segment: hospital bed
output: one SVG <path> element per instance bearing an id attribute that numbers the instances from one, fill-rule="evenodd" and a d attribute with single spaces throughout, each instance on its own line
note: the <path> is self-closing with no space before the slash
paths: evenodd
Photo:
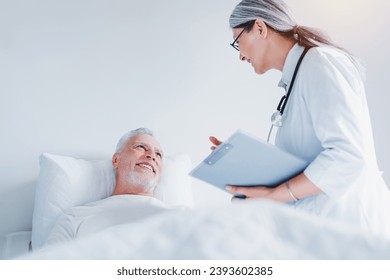
<path id="1" fill-rule="evenodd" d="M 188 259 L 274 259 L 390 259 L 390 240 L 333 221 L 296 210 L 290 206 L 265 200 L 241 201 L 224 205 L 213 205 L 198 207 L 194 204 L 192 193 L 191 178 L 187 175 L 191 169 L 191 162 L 188 156 L 184 154 L 167 157 L 161 183 L 156 191 L 155 197 L 172 206 L 180 206 L 178 211 L 167 211 L 158 215 L 110 227 L 86 237 L 81 237 L 71 241 L 45 246 L 45 240 L 59 217 L 69 208 L 108 197 L 114 185 L 114 173 L 109 160 L 94 161 L 50 154 L 42 154 L 40 158 L 40 171 L 34 198 L 35 202 L 32 225 L 32 230 L 9 233 L 2 240 L 2 259 L 33 259 Z"/>

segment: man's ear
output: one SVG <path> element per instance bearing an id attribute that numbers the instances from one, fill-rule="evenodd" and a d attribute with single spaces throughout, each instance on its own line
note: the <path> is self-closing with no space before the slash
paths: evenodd
<path id="1" fill-rule="evenodd" d="M 256 19 L 254 27 L 259 33 L 262 36 L 260 37 L 266 38 L 268 33 L 268 28 L 264 21 L 260 19 Z"/>
<path id="2" fill-rule="evenodd" d="M 119 154 L 117 153 L 115 153 L 112 158 L 112 164 L 115 170 L 116 169 L 117 169 L 119 162 L 120 158 L 119 160 Z"/>

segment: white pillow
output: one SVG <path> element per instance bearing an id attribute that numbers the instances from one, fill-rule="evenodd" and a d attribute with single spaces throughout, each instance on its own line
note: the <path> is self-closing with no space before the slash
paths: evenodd
<path id="1" fill-rule="evenodd" d="M 40 157 L 40 169 L 35 196 L 35 201 L 32 224 L 32 248 L 37 249 L 43 245 L 56 221 L 62 213 L 71 207 L 80 205 L 106 198 L 111 195 L 115 184 L 115 173 L 110 160 L 88 160 L 78 159 L 71 157 L 43 153 Z M 163 171 L 159 186 L 156 188 L 154 196 L 169 205 L 177 205 L 193 207 L 193 200 L 191 186 L 191 181 L 188 175 L 191 169 L 191 160 L 187 154 L 178 154 L 178 155 L 165 157 Z"/>

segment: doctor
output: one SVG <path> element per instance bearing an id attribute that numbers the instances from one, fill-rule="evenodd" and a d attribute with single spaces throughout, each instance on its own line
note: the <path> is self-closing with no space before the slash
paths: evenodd
<path id="1" fill-rule="evenodd" d="M 382 178 L 377 165 L 369 114 L 361 71 L 358 63 L 349 53 L 333 44 L 316 30 L 298 25 L 291 16 L 285 3 L 280 0 L 243 0 L 235 8 L 230 17 L 230 25 L 232 29 L 234 42 L 230 45 L 238 52 L 240 60 L 249 63 L 257 74 L 263 74 L 272 69 L 277 69 L 283 73 L 279 85 L 287 90 L 272 118 L 272 127 L 278 128 L 275 140 L 277 146 L 310 162 L 304 172 L 274 188 L 259 186 L 250 188 L 231 186 L 226 187 L 233 193 L 245 195 L 247 199 L 262 198 L 291 204 L 300 209 L 356 226 L 374 233 L 390 237 L 390 193 Z M 214 137 L 210 137 L 214 148 L 222 142 Z"/>

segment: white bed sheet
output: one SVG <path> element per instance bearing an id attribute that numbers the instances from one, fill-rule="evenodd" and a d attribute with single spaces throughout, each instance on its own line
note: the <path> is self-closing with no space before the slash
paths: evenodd
<path id="1" fill-rule="evenodd" d="M 289 206 L 267 201 L 260 200 L 251 202 L 247 201 L 225 206 L 184 211 L 170 211 L 135 224 L 124 224 L 111 227 L 90 236 L 79 238 L 73 241 L 43 248 L 30 254 L 24 255 L 20 259 L 270 259 L 274 260 L 301 259 L 390 259 L 390 240 L 376 236 L 371 236 L 356 229 L 296 210 Z"/>
<path id="2" fill-rule="evenodd" d="M 11 259 L 23 254 L 26 254 L 29 250 L 30 243 L 31 239 L 31 231 L 17 231 L 19 232 L 14 232 L 6 235 L 3 239 L 2 242 L 0 258 L 5 260 L 7 259 Z"/>

